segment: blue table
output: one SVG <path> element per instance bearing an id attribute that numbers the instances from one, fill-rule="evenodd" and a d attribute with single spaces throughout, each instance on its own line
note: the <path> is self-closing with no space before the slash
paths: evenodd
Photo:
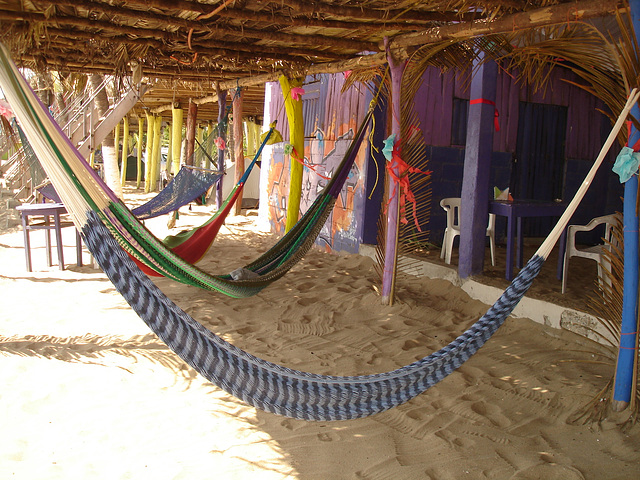
<path id="1" fill-rule="evenodd" d="M 524 200 L 517 200 L 509 201 L 495 200 L 490 202 L 489 207 L 489 213 L 507 217 L 507 238 L 506 261 L 506 279 L 510 281 L 514 278 L 513 267 L 513 262 L 515 238 L 517 237 L 518 241 L 517 248 L 517 263 L 518 268 L 523 268 L 523 249 L 522 218 L 529 217 L 560 217 L 566 208 L 566 203 L 552 201 Z M 560 241 L 560 252 L 558 262 L 557 276 L 560 280 L 562 273 L 562 264 L 564 253 L 566 232 L 563 231 Z"/>

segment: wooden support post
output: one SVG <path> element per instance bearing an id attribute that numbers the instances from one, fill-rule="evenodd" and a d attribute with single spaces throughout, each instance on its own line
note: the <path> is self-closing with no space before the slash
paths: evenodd
<path id="1" fill-rule="evenodd" d="M 285 231 L 289 231 L 297 222 L 299 217 L 302 186 L 304 151 L 304 132 L 303 107 L 301 99 L 294 99 L 291 94 L 291 89 L 302 86 L 303 82 L 303 78 L 290 79 L 283 75 L 280 80 L 289 126 L 290 137 L 289 141 L 293 147 L 294 151 L 290 156 L 290 178 L 289 195 L 287 203 L 287 216 L 286 220 Z M 293 157 L 297 155 L 297 160 Z"/>
<path id="2" fill-rule="evenodd" d="M 116 159 L 118 159 L 119 154 L 120 134 L 120 122 L 118 122 L 114 128 L 113 134 L 114 136 L 114 146 L 116 154 Z"/>
<path id="3" fill-rule="evenodd" d="M 382 292 L 381 299 L 383 305 L 393 305 L 397 259 L 400 185 L 396 181 L 393 175 L 387 175 L 389 197 L 387 205 L 387 217 Z M 395 142 L 399 145 L 401 132 L 400 123 L 401 110 L 400 103 L 401 81 L 406 62 L 395 60 L 390 52 L 386 52 L 390 68 L 392 86 L 391 95 L 391 107 L 392 111 L 391 134 L 395 134 Z M 398 171 L 394 172 L 397 176 Z"/>
<path id="4" fill-rule="evenodd" d="M 488 222 L 488 207 L 489 203 L 491 158 L 493 150 L 493 141 L 497 71 L 497 64 L 492 61 L 483 63 L 483 54 L 473 63 L 481 65 L 475 70 L 470 89 L 470 100 L 461 198 L 460 221 L 461 226 L 458 274 L 462 278 L 482 273 L 484 263 L 486 230 Z"/>
<path id="5" fill-rule="evenodd" d="M 196 132 L 197 114 L 198 108 L 197 104 L 191 101 L 189 103 L 187 119 L 186 132 L 186 153 L 185 164 L 193 166 L 194 164 L 194 160 L 195 140 Z"/>
<path id="6" fill-rule="evenodd" d="M 178 102 L 172 106 L 172 140 L 171 145 L 173 161 L 173 165 L 171 170 L 175 175 L 179 171 L 181 158 L 182 135 L 183 115 L 183 110 Z"/>
<path id="7" fill-rule="evenodd" d="M 151 187 L 154 192 L 160 188 L 158 186 L 160 174 L 161 154 L 160 149 L 161 133 L 162 117 L 159 115 L 153 117 L 153 128 L 154 132 L 153 134 L 152 157 L 151 179 L 152 185 Z"/>
<path id="8" fill-rule="evenodd" d="M 197 137 L 198 144 L 194 146 L 195 150 L 194 157 L 194 165 L 199 168 L 202 167 L 202 162 L 204 154 L 203 153 L 203 149 L 204 129 L 201 125 L 197 125 L 197 133 L 196 137 Z"/>
<path id="9" fill-rule="evenodd" d="M 226 103 L 227 91 L 221 89 L 219 85 L 216 86 L 219 107 L 218 118 L 218 134 L 226 144 L 226 132 L 228 123 L 226 113 Z M 220 208 L 223 202 L 222 196 L 223 182 L 223 177 L 222 175 L 216 185 L 216 207 Z M 217 156 L 218 168 L 218 172 L 222 174 L 225 172 L 225 160 L 224 162 L 225 149 L 220 149 L 219 147 Z"/>
<path id="10" fill-rule="evenodd" d="M 154 121 L 153 117 L 150 113 L 146 113 L 146 118 L 147 123 L 146 136 L 145 161 L 145 193 L 148 193 L 152 191 L 152 168 L 152 149 L 153 141 L 154 125 Z"/>
<path id="11" fill-rule="evenodd" d="M 129 119 L 125 116 L 123 120 L 123 134 L 122 145 L 121 168 L 121 182 L 123 187 L 125 186 L 127 173 L 129 136 Z"/>
<path id="12" fill-rule="evenodd" d="M 137 169 L 136 188 L 139 189 L 141 185 L 142 181 L 142 153 L 144 130 L 144 117 L 138 117 L 138 132 L 137 155 Z"/>
<path id="13" fill-rule="evenodd" d="M 234 179 L 236 184 L 239 182 L 245 171 L 244 153 L 243 144 L 243 99 L 242 90 L 239 88 L 234 96 L 233 103 L 233 121 L 235 165 L 235 177 Z M 235 215 L 241 215 L 243 194 L 241 190 L 235 203 L 234 210 Z"/>
<path id="14" fill-rule="evenodd" d="M 173 151 L 172 144 L 173 130 L 172 123 L 168 122 L 167 126 L 168 138 L 168 143 L 166 163 L 166 170 L 169 175 L 173 172 L 172 168 L 173 164 Z"/>

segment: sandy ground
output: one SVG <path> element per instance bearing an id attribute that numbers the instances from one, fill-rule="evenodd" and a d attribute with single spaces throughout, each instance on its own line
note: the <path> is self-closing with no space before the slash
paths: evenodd
<path id="1" fill-rule="evenodd" d="M 598 392 L 612 375 L 612 366 L 599 348 L 570 333 L 544 327 L 526 319 L 510 319 L 480 351 L 449 377 L 403 406 L 365 419 L 331 423 L 293 420 L 259 411 L 242 403 L 201 378 L 157 339 L 123 300 L 102 272 L 90 266 L 68 265 L 64 271 L 45 265 L 43 232 L 32 233 L 34 273 L 25 272 L 22 235 L 12 218 L 3 217 L 0 247 L 0 478 L 5 479 L 369 479 L 640 479 L 640 425 L 623 432 L 618 424 L 627 418 L 619 414 L 598 425 L 569 424 L 567 420 Z M 371 259 L 356 255 L 332 256 L 313 250 L 290 274 L 253 298 L 238 300 L 160 279 L 155 281 L 166 294 L 206 327 L 250 353 L 297 369 L 330 374 L 364 374 L 391 370 L 428 354 L 450 342 L 488 309 L 446 281 L 400 277 L 396 305 L 382 306 L 375 291 L 376 277 Z M 258 256 L 275 242 L 272 236 L 256 231 L 255 216 L 231 217 L 201 267 L 215 273 L 226 273 Z M 202 223 L 209 207 L 197 207 L 182 214 L 177 226 Z M 73 229 L 64 229 L 66 262 L 74 262 Z M 147 223 L 159 237 L 166 233 L 166 216 Z"/>

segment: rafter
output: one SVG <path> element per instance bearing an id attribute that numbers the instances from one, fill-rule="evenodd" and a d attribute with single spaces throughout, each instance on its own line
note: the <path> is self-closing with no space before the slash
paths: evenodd
<path id="1" fill-rule="evenodd" d="M 48 16 L 42 13 L 12 12 L 0 10 L 0 20 L 36 22 L 48 25 L 64 25 L 91 29 L 97 32 L 107 32 L 118 34 L 157 38 L 165 41 L 187 43 L 188 31 L 172 33 L 162 30 L 127 26 L 111 22 L 60 15 Z M 240 28 L 219 27 L 210 32 L 219 38 L 223 38 L 230 35 L 245 38 L 280 42 L 288 44 L 306 45 L 311 46 L 318 45 L 353 50 L 351 51 L 377 50 L 378 46 L 371 42 L 365 42 L 319 35 L 308 35 Z"/>
<path id="2" fill-rule="evenodd" d="M 438 22 L 463 21 L 472 18 L 478 18 L 479 14 L 472 13 L 464 14 L 457 12 L 429 12 L 417 11 L 413 9 L 409 10 L 380 10 L 356 7 L 343 6 L 318 2 L 303 0 L 270 0 L 271 3 L 284 4 L 292 8 L 292 10 L 299 14 L 319 14 L 364 20 L 364 19 L 380 21 L 388 20 L 393 23 L 401 20 L 431 22 Z"/>
<path id="3" fill-rule="evenodd" d="M 351 58 L 351 55 L 341 54 L 331 50 L 325 51 L 306 49 L 273 47 L 232 42 L 199 40 L 194 40 L 189 54 L 197 53 L 201 56 L 209 58 L 238 56 L 246 60 L 253 60 L 258 57 L 262 57 L 266 59 L 301 62 L 310 63 L 310 58 L 326 61 Z M 153 48 L 159 51 L 166 49 L 168 44 L 151 38 L 133 38 L 124 34 L 103 39 L 112 44 L 124 44 L 138 47 Z M 78 30 L 71 31 L 48 26 L 47 33 L 49 37 L 55 37 L 59 40 L 68 39 L 69 44 L 78 47 L 77 40 L 96 41 L 95 35 L 86 31 Z M 18 34 L 28 34 L 30 26 L 26 23 L 14 26 L 14 32 Z"/>
<path id="4" fill-rule="evenodd" d="M 158 22 L 162 22 L 169 26 L 184 28 L 195 28 L 205 30 L 214 29 L 219 18 L 242 20 L 247 20 L 263 24 L 271 24 L 283 27 L 311 27 L 341 29 L 347 30 L 362 29 L 370 31 L 416 31 L 424 28 L 425 24 L 414 19 L 398 22 L 389 21 L 383 24 L 377 24 L 370 21 L 349 21 L 308 18 L 301 18 L 293 16 L 282 16 L 248 10 L 240 8 L 223 8 L 212 18 L 197 20 L 192 20 L 140 10 L 129 8 L 128 5 L 135 4 L 130 2 L 122 6 L 117 7 L 100 1 L 85 0 L 80 2 L 72 0 L 47 0 L 48 4 L 66 7 L 82 7 L 93 13 L 101 13 L 112 17 L 117 16 L 129 18 L 136 21 L 142 20 Z"/>

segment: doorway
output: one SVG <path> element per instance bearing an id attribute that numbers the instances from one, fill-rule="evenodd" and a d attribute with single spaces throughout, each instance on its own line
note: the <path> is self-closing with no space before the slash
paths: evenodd
<path id="1" fill-rule="evenodd" d="M 530 199 L 552 201 L 563 198 L 565 162 L 565 147 L 568 107 L 527 102 L 520 102 L 516 150 L 511 172 L 510 191 L 515 199 Z M 523 223 L 524 235 L 534 237 L 545 237 L 551 229 L 554 219 L 553 218 L 532 218 Z"/>

